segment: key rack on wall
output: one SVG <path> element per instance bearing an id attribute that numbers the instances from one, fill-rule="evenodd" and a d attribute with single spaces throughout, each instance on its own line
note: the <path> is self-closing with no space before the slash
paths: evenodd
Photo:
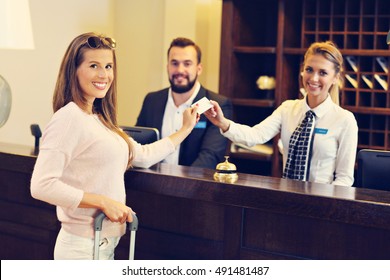
<path id="1" fill-rule="evenodd" d="M 223 0 L 222 23 L 220 83 L 219 93 L 231 97 L 234 107 L 234 120 L 243 124 L 253 125 L 261 121 L 286 99 L 300 98 L 299 74 L 304 52 L 312 42 L 331 40 L 340 48 L 345 60 L 345 80 L 340 97 L 340 105 L 354 113 L 359 127 L 359 138 L 358 149 L 366 148 L 390 150 L 390 110 L 389 71 L 390 51 L 385 39 L 390 28 L 390 6 L 387 0 Z M 273 154 L 247 151 L 240 149 L 230 149 L 231 161 L 237 165 L 238 171 L 275 176 L 281 176 L 281 157 L 277 145 L 277 141 L 273 140 L 269 143 L 273 148 Z M 275 87 L 271 89 L 260 89 L 256 82 L 260 76 L 275 78 Z"/>

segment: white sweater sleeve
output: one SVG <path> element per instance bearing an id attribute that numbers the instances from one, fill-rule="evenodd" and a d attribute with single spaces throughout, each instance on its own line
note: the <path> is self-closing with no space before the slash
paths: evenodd
<path id="1" fill-rule="evenodd" d="M 79 144 L 79 135 L 82 128 L 77 120 L 77 115 L 72 114 L 74 111 L 58 111 L 54 116 L 46 128 L 43 135 L 41 147 L 33 172 L 31 182 L 31 195 L 35 198 L 51 204 L 68 208 L 76 208 L 79 204 L 83 196 L 83 191 L 79 188 L 73 187 L 65 183 L 62 179 L 64 170 L 69 163 Z"/>
<path id="2" fill-rule="evenodd" d="M 51 204 L 68 208 L 77 208 L 83 196 L 83 191 L 66 184 L 60 180 L 65 166 L 66 158 L 65 154 L 57 150 L 47 150 L 43 149 L 40 152 L 35 165 L 31 182 L 31 193 L 33 197 Z"/>
<path id="3" fill-rule="evenodd" d="M 153 165 L 161 161 L 175 150 L 175 147 L 171 140 L 167 137 L 150 144 L 142 145 L 132 140 L 134 144 L 135 150 L 135 157 L 132 164 L 135 167 L 148 168 Z"/>

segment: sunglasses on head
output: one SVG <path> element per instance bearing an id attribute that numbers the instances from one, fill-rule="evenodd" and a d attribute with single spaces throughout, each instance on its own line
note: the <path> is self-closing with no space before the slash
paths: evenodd
<path id="1" fill-rule="evenodd" d="M 112 38 L 106 37 L 102 37 L 92 36 L 87 39 L 87 45 L 91 48 L 95 49 L 98 48 L 103 45 L 106 46 L 110 47 L 111 49 L 115 49 L 116 47 L 116 41 Z"/>

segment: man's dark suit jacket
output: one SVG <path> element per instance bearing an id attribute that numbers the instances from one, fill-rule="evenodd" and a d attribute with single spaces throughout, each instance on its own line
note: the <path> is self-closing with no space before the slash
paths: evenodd
<path id="1" fill-rule="evenodd" d="M 194 166 L 215 169 L 216 165 L 224 160 L 224 156 L 226 152 L 228 141 L 225 137 L 220 134 L 219 128 L 215 126 L 202 114 L 198 123 L 188 137 L 181 143 L 179 155 L 179 165 Z M 168 98 L 169 87 L 160 91 L 148 93 L 144 100 L 142 108 L 137 120 L 136 126 L 152 127 L 157 128 L 161 133 L 164 112 Z M 232 119 L 232 106 L 231 102 L 228 98 L 210 91 L 201 86 L 199 91 L 193 102 L 194 103 L 204 97 L 218 102 L 226 118 Z"/>

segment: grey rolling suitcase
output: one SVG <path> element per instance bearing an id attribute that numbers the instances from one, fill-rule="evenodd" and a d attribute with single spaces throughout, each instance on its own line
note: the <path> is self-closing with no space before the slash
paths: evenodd
<path id="1" fill-rule="evenodd" d="M 102 225 L 103 221 L 106 216 L 102 211 L 95 219 L 94 222 L 95 239 L 94 240 L 94 260 L 98 260 L 99 258 L 99 249 L 100 233 L 102 229 Z M 132 214 L 133 218 L 133 222 L 128 225 L 130 233 L 129 257 L 130 260 L 134 260 L 135 244 L 136 232 L 138 228 L 138 219 L 136 215 Z"/>

